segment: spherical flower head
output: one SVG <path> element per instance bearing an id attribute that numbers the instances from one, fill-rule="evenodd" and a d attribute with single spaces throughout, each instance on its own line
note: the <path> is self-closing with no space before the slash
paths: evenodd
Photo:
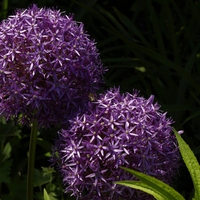
<path id="1" fill-rule="evenodd" d="M 102 200 L 120 200 L 139 199 L 148 200 L 153 198 L 145 193 L 114 184 L 115 181 L 124 180 L 130 180 L 135 179 L 132 175 L 127 173 L 119 167 L 122 166 L 137 170 L 155 177 L 169 184 L 179 168 L 179 151 L 177 145 L 175 136 L 171 133 L 172 127 L 171 128 L 172 120 L 166 117 L 166 114 L 159 110 L 160 106 L 153 102 L 155 97 L 151 96 L 147 99 L 140 97 L 138 92 L 134 91 L 133 94 L 127 93 L 121 95 L 119 89 L 114 88 L 101 95 L 95 102 L 90 103 L 88 111 L 84 114 L 76 117 L 71 123 L 71 127 L 67 130 L 61 130 L 59 133 L 59 138 L 56 142 L 54 151 L 57 152 L 57 157 L 54 158 L 63 177 L 63 181 L 66 186 L 66 192 L 70 192 L 79 199 Z"/>
<path id="2" fill-rule="evenodd" d="M 78 112 L 80 108 L 83 108 L 88 99 L 89 94 L 94 93 L 99 87 L 102 82 L 103 74 L 105 70 L 102 65 L 97 48 L 94 41 L 90 39 L 88 34 L 84 31 L 82 23 L 78 23 L 73 20 L 73 16 L 64 15 L 58 10 L 43 8 L 38 8 L 35 4 L 29 8 L 24 10 L 19 10 L 12 16 L 0 23 L 0 109 L 2 114 L 9 118 L 21 114 L 21 119 L 24 124 L 29 124 L 33 119 L 37 119 L 40 125 L 48 126 L 55 123 L 66 122 L 72 114 Z"/>

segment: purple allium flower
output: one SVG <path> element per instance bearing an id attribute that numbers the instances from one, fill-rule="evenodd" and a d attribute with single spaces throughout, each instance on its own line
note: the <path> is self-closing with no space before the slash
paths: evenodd
<path id="1" fill-rule="evenodd" d="M 29 124 L 35 117 L 41 125 L 47 126 L 61 122 L 66 122 L 72 114 L 78 112 L 80 108 L 83 108 L 88 99 L 89 94 L 95 92 L 99 87 L 105 70 L 102 65 L 94 41 L 89 39 L 89 35 L 84 32 L 82 23 L 73 22 L 73 17 L 64 15 L 59 10 L 40 8 L 34 5 L 29 8 L 24 10 L 19 10 L 12 16 L 0 23 L 0 109 L 2 114 L 9 118 L 21 114 L 23 124 Z"/>
<path id="2" fill-rule="evenodd" d="M 56 162 L 63 177 L 63 181 L 66 186 L 65 192 L 70 192 L 79 199 L 94 200 L 126 200 L 133 199 L 142 200 L 152 199 L 152 197 L 137 190 L 130 189 L 113 183 L 114 181 L 134 179 L 133 176 L 127 173 L 119 167 L 122 166 L 137 170 L 153 176 L 169 184 L 179 168 L 179 149 L 178 149 L 175 136 L 171 134 L 172 126 L 171 128 L 172 120 L 166 117 L 166 113 L 160 112 L 158 103 L 153 103 L 155 97 L 151 96 L 147 99 L 139 96 L 137 91 L 134 91 L 133 94 L 128 93 L 120 95 L 119 89 L 114 88 L 101 95 L 97 101 L 89 103 L 89 108 L 87 113 L 76 117 L 71 123 L 71 127 L 67 130 L 61 130 L 59 133 L 59 138 L 56 142 L 54 152 L 53 162 Z"/>

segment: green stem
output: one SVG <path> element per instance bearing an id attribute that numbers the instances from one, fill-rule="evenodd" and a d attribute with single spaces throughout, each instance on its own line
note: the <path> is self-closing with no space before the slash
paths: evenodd
<path id="1" fill-rule="evenodd" d="M 37 136 L 38 128 L 38 124 L 36 120 L 34 120 L 31 127 L 31 133 L 29 147 L 28 165 L 27 180 L 27 200 L 33 200 L 33 184 L 34 172 L 35 156 L 36 146 Z"/>
<path id="2" fill-rule="evenodd" d="M 2 8 L 3 18 L 4 20 L 7 16 L 8 8 L 8 0 L 4 0 L 3 3 Z"/>
<path id="3" fill-rule="evenodd" d="M 1 191 L 2 183 L 0 183 L 0 199 L 1 197 Z"/>

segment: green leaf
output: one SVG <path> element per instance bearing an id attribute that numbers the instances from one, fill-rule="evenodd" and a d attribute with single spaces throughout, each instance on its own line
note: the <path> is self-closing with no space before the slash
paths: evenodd
<path id="1" fill-rule="evenodd" d="M 163 194 L 155 190 L 151 187 L 144 183 L 139 181 L 130 181 L 126 180 L 128 181 L 123 181 L 115 182 L 115 183 L 125 186 L 136 189 L 138 189 L 149 194 L 153 196 L 157 199 L 162 200 L 166 200 L 166 198 L 162 195 Z"/>
<path id="2" fill-rule="evenodd" d="M 43 171 L 43 175 L 46 176 L 46 175 L 53 176 L 51 175 L 55 172 L 54 168 L 50 167 L 41 167 Z"/>
<path id="3" fill-rule="evenodd" d="M 147 193 L 152 195 L 159 200 L 163 199 L 170 200 L 184 200 L 183 196 L 180 194 L 174 189 L 165 183 L 155 178 L 140 172 L 130 169 L 123 167 L 121 168 L 137 177 L 141 182 L 139 183 L 136 182 L 138 181 L 120 181 L 115 183 L 123 185 L 125 184 L 123 183 L 127 184 L 127 183 L 132 185 L 133 188 L 138 187 L 135 189 L 139 189 Z"/>
<path id="4" fill-rule="evenodd" d="M 46 172 L 37 170 L 36 168 L 34 171 L 34 187 L 38 186 L 42 186 L 42 185 L 50 182 L 52 178 L 52 174 L 47 174 Z"/>
<path id="5" fill-rule="evenodd" d="M 26 199 L 26 179 L 22 176 L 18 175 L 20 174 L 16 174 L 12 177 L 12 181 L 11 179 L 10 183 L 6 184 L 8 188 L 9 192 L 10 193 L 2 194 L 1 199 L 4 200 L 22 200 Z"/>
<path id="6" fill-rule="evenodd" d="M 10 175 L 9 177 L 12 163 L 12 160 L 7 160 L 3 162 L 0 164 L 0 183 L 4 182 L 5 183 L 9 183 L 10 181 Z"/>
<path id="7" fill-rule="evenodd" d="M 8 0 L 3 0 L 2 5 L 1 14 L 2 12 L 3 18 L 5 18 L 7 17 L 8 5 Z"/>
<path id="8" fill-rule="evenodd" d="M 200 167 L 198 162 L 194 154 L 190 148 L 174 128 L 173 130 L 176 136 L 179 146 L 182 157 L 187 167 L 192 179 L 195 190 L 195 200 L 200 199 Z"/>
<path id="9" fill-rule="evenodd" d="M 4 155 L 3 161 L 9 158 L 10 157 L 11 149 L 12 149 L 10 143 L 8 142 L 5 146 L 3 151 L 3 155 Z"/>
<path id="10" fill-rule="evenodd" d="M 143 53 L 153 59 L 161 63 L 165 66 L 169 66 L 169 67 L 177 72 L 178 72 L 179 75 L 183 76 L 186 81 L 187 79 L 188 84 L 189 84 L 195 88 L 198 92 L 200 92 L 200 88 L 198 83 L 194 80 L 192 76 L 188 73 L 178 64 L 170 60 L 159 53 L 151 49 L 145 47 L 136 43 L 132 40 L 128 40 L 127 38 L 123 37 L 122 38 L 129 49 L 134 52 L 132 53 L 136 53 L 140 52 Z"/>
<path id="11" fill-rule="evenodd" d="M 153 2 L 152 2 L 148 0 L 146 2 L 147 11 L 148 10 L 152 19 L 152 23 L 155 35 L 156 35 L 157 44 L 158 44 L 159 51 L 163 56 L 167 57 L 166 50 L 164 44 L 162 33 L 158 21 L 159 23 L 159 19 L 157 15 L 156 14 L 154 7 L 152 5 Z"/>
<path id="12" fill-rule="evenodd" d="M 44 187 L 44 200 L 50 200 L 50 198 L 48 194 L 45 189 Z"/>
<path id="13" fill-rule="evenodd" d="M 46 151 L 50 151 L 52 147 L 52 144 L 51 144 L 47 141 L 42 138 L 37 138 L 37 145 L 39 145 Z"/>

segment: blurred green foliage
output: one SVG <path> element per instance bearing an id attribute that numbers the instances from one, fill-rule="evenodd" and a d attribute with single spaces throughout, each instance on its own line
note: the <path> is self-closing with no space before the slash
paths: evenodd
<path id="1" fill-rule="evenodd" d="M 137 0 L 131 1 L 109 0 L 84 0 L 80 1 L 76 0 L 37 0 L 33 1 L 27 0 L 2 0 L 0 7 L 0 19 L 4 19 L 18 8 L 25 8 L 34 3 L 41 7 L 45 6 L 57 8 L 65 12 L 66 14 L 73 13 L 76 20 L 81 21 L 85 24 L 85 28 L 91 36 L 97 43 L 103 63 L 110 70 L 105 74 L 106 88 L 114 86 L 120 86 L 121 90 L 131 92 L 133 88 L 140 90 L 142 95 L 146 97 L 153 93 L 156 99 L 162 106 L 162 110 L 167 111 L 169 116 L 174 119 L 176 129 L 182 129 L 185 131 L 183 135 L 184 140 L 189 144 L 198 160 L 200 160 L 200 75 L 200 42 L 199 38 L 200 32 L 200 2 L 196 0 Z M 27 155 L 30 129 L 16 124 L 12 121 L 7 122 L 3 118 L 0 123 L 0 199 L 5 200 L 10 199 L 9 194 L 14 199 L 25 199 L 25 194 Z M 44 199 L 43 191 L 46 191 L 46 199 L 48 196 L 51 200 L 60 199 L 75 199 L 63 193 L 64 190 L 61 179 L 57 173 L 50 165 L 48 161 L 52 145 L 56 136 L 56 129 L 40 130 L 37 149 L 36 166 L 35 199 Z M 180 175 L 174 180 L 174 187 L 187 199 L 191 199 L 193 189 L 192 182 L 186 168 L 183 165 L 180 170 Z"/>

